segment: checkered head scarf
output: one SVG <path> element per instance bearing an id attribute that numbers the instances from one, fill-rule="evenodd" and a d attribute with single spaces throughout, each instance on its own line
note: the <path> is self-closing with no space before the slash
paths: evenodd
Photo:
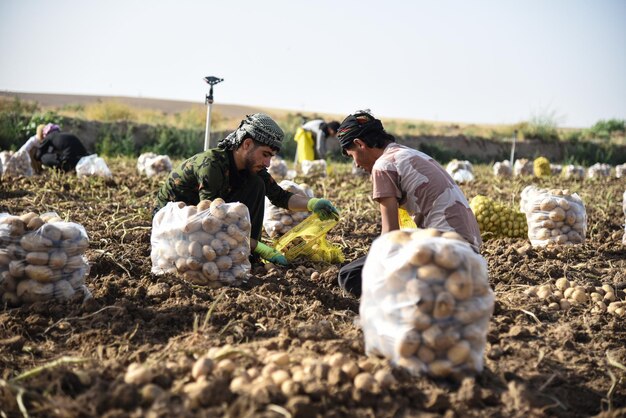
<path id="1" fill-rule="evenodd" d="M 248 133 L 251 137 L 256 141 L 265 145 L 269 146 L 276 151 L 280 151 L 284 134 L 282 130 L 271 117 L 263 113 L 257 113 L 252 115 L 247 115 L 245 119 L 241 121 L 238 129 L 228 135 L 228 136 L 218 143 L 218 147 L 225 149 L 232 150 L 237 149 Z"/>
<path id="2" fill-rule="evenodd" d="M 353 114 L 346 117 L 338 128 L 336 137 L 339 141 L 341 146 L 344 150 L 351 147 L 354 140 L 358 138 L 362 138 L 372 132 L 380 132 L 385 133 L 382 123 L 379 119 L 377 119 L 367 111 L 358 111 Z"/>

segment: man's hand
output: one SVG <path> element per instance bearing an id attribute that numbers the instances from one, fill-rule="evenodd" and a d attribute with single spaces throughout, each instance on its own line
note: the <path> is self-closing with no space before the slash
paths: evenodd
<path id="1" fill-rule="evenodd" d="M 339 215 L 338 211 L 332 204 L 329 200 L 325 199 L 315 198 L 308 200 L 307 209 L 314 212 L 321 220 L 325 220 L 333 218 L 338 219 Z"/>
<path id="2" fill-rule="evenodd" d="M 258 255 L 265 260 L 277 264 L 284 266 L 289 264 L 285 256 L 281 253 L 275 249 L 267 245 L 260 242 L 257 242 L 256 248 L 254 249 L 254 253 Z"/>

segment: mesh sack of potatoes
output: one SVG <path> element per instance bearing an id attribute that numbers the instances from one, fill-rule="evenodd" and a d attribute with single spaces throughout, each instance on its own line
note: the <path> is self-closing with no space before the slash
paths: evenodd
<path id="1" fill-rule="evenodd" d="M 579 165 L 573 165 L 569 164 L 571 165 L 567 165 L 563 168 L 562 175 L 564 177 L 570 179 L 576 179 L 581 180 L 583 179 L 585 175 L 585 168 Z"/>
<path id="2" fill-rule="evenodd" d="M 527 236 L 527 223 L 525 214 L 506 205 L 495 201 L 483 195 L 477 195 L 470 201 L 470 207 L 476 218 L 481 232 L 481 236 L 483 240 L 503 237 L 522 238 Z"/>
<path id="3" fill-rule="evenodd" d="M 7 178 L 30 177 L 33 175 L 33 171 L 30 156 L 28 152 L 24 150 L 14 153 L 3 166 L 3 178 Z"/>
<path id="4" fill-rule="evenodd" d="M 549 177 L 552 173 L 551 166 L 549 160 L 545 157 L 537 157 L 533 162 L 533 173 L 535 177 Z"/>
<path id="5" fill-rule="evenodd" d="M 327 165 L 325 160 L 322 159 L 318 160 L 305 160 L 301 162 L 301 169 L 303 176 L 308 177 L 325 177 L 327 173 Z"/>
<path id="6" fill-rule="evenodd" d="M 611 166 L 608 164 L 600 163 L 596 163 L 588 168 L 587 173 L 587 178 L 600 178 L 609 177 L 611 172 Z"/>
<path id="7" fill-rule="evenodd" d="M 148 153 L 144 153 L 139 156 L 137 163 L 137 169 L 140 174 L 144 174 L 148 177 L 169 173 L 172 169 L 172 163 L 168 155 L 160 155 L 150 152 Z"/>
<path id="8" fill-rule="evenodd" d="M 514 176 L 533 176 L 533 162 L 527 159 L 523 158 L 521 159 L 517 159 L 514 164 L 513 171 Z"/>
<path id="9" fill-rule="evenodd" d="M 266 196 L 265 201 L 265 207 L 263 225 L 266 232 L 270 238 L 276 238 L 284 234 L 308 217 L 310 213 L 305 211 L 293 211 L 275 206 L 270 201 Z M 304 196 L 310 198 L 314 197 L 312 189 L 305 183 L 298 184 L 289 180 L 282 180 L 279 184 L 283 189 L 295 194 Z"/>
<path id="10" fill-rule="evenodd" d="M 63 221 L 53 212 L 38 215 L 32 211 L 19 216 L 4 213 L 0 214 L 0 291 L 2 302 L 14 306 L 21 304 L 52 299 L 65 300 L 73 297 L 76 292 L 82 292 L 83 297 L 91 297 L 90 291 L 86 288 L 84 279 L 89 271 L 89 264 L 84 254 L 89 244 L 87 233 L 82 225 Z"/>
<path id="11" fill-rule="evenodd" d="M 151 238 L 151 250 L 152 272 L 157 275 L 166 273 L 179 274 L 186 280 L 193 284 L 212 287 L 220 287 L 224 285 L 239 285 L 246 278 L 251 266 L 249 259 L 250 251 L 250 236 L 251 226 L 248 208 L 240 202 L 226 203 L 220 197 L 212 201 L 203 199 L 197 206 L 185 206 L 183 202 L 170 202 L 154 216 Z"/>
<path id="12" fill-rule="evenodd" d="M 493 172 L 494 176 L 502 178 L 507 178 L 512 176 L 512 169 L 508 160 L 503 160 L 505 161 L 494 163 L 493 168 Z"/>
<path id="13" fill-rule="evenodd" d="M 278 156 L 273 156 L 270 161 L 270 164 L 268 168 L 268 172 L 272 177 L 280 179 L 287 177 L 288 169 L 287 165 L 284 159 Z"/>
<path id="14" fill-rule="evenodd" d="M 550 167 L 551 175 L 554 176 L 560 176 L 562 173 L 563 168 L 562 165 L 558 164 L 550 163 Z"/>
<path id="15" fill-rule="evenodd" d="M 621 178 L 626 177 L 626 163 L 622 164 L 615 167 L 615 172 L 616 178 Z"/>
<path id="16" fill-rule="evenodd" d="M 91 155 L 82 157 L 78 162 L 75 169 L 78 177 L 85 176 L 112 177 L 112 174 L 106 163 L 104 159 L 100 157 L 96 154 Z"/>
<path id="17" fill-rule="evenodd" d="M 553 189 L 539 189 L 534 186 L 528 186 L 521 192 L 521 210 L 525 213 L 528 226 L 528 236 L 533 246 L 545 246 L 549 244 L 556 244 L 561 245 L 582 243 L 586 237 L 587 217 L 585 206 L 578 194 L 569 192 L 569 190 Z"/>
<path id="18" fill-rule="evenodd" d="M 365 341 L 366 352 L 390 358 L 393 362 L 415 374 L 425 373 L 435 377 L 458 377 L 479 372 L 483 369 L 483 356 L 489 320 L 494 307 L 494 295 L 488 283 L 486 260 L 479 255 L 455 232 L 441 232 L 431 229 L 409 231 L 393 231 L 382 235 L 374 241 L 364 266 L 360 315 Z"/>
<path id="19" fill-rule="evenodd" d="M 0 166 L 5 167 L 7 163 L 14 153 L 13 151 L 3 151 L 1 152 L 0 153 Z M 2 172 L 3 171 L 0 171 L 0 175 Z"/>
<path id="20" fill-rule="evenodd" d="M 460 184 L 469 183 L 474 180 L 473 167 L 471 163 L 467 160 L 461 161 L 455 159 L 447 163 L 446 170 L 455 181 Z"/>

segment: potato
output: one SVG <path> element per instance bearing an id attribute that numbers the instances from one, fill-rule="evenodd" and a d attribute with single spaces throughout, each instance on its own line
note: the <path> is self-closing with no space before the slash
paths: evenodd
<path id="1" fill-rule="evenodd" d="M 213 216 L 207 216 L 203 218 L 202 223 L 202 229 L 206 232 L 210 234 L 214 234 L 220 231 L 222 226 L 222 222 L 220 220 Z"/>
<path id="2" fill-rule="evenodd" d="M 8 225 L 8 231 L 11 236 L 19 236 L 23 235 L 25 231 L 25 227 L 26 227 L 24 223 L 19 217 L 11 215 L 0 217 L 0 225 Z"/>
<path id="3" fill-rule="evenodd" d="M 32 265 L 47 265 L 49 260 L 49 253 L 47 252 L 30 252 L 26 254 L 26 262 Z"/>
<path id="4" fill-rule="evenodd" d="M 396 351 L 400 357 L 409 357 L 414 355 L 417 351 L 421 343 L 421 337 L 419 332 L 415 330 L 410 330 L 401 337 L 396 340 Z"/>
<path id="5" fill-rule="evenodd" d="M 417 356 L 420 361 L 426 363 L 431 363 L 435 358 L 435 352 L 430 348 L 423 345 L 418 349 L 417 354 Z"/>
<path id="6" fill-rule="evenodd" d="M 77 239 L 81 236 L 82 232 L 78 225 L 71 223 L 59 223 L 55 225 L 61 232 L 61 239 L 66 240 L 73 241 Z"/>
<path id="7" fill-rule="evenodd" d="M 447 275 L 445 271 L 439 267 L 433 264 L 429 264 L 418 268 L 417 271 L 417 277 L 422 280 L 429 281 L 437 281 L 445 279 Z"/>
<path id="8" fill-rule="evenodd" d="M 237 202 L 233 204 L 228 208 L 228 213 L 234 215 L 238 217 L 240 221 L 245 219 L 248 220 L 250 219 L 249 211 L 246 205 Z"/>
<path id="9" fill-rule="evenodd" d="M 25 224 L 23 225 L 28 225 L 28 223 L 34 218 L 39 216 L 34 212 L 27 212 L 27 213 L 20 215 L 19 218 Z"/>
<path id="10" fill-rule="evenodd" d="M 183 257 L 178 257 L 180 258 L 177 258 L 174 264 L 176 268 L 179 273 L 183 273 L 189 270 L 189 268 L 187 264 L 187 258 Z"/>
<path id="11" fill-rule="evenodd" d="M 39 231 L 43 237 L 47 238 L 52 241 L 55 242 L 60 240 L 62 235 L 61 230 L 60 228 L 55 225 L 51 223 L 46 223 L 41 227 Z"/>
<path id="12" fill-rule="evenodd" d="M 9 273 L 15 278 L 19 278 L 23 277 L 25 270 L 26 263 L 23 261 L 18 260 L 14 260 L 9 263 Z"/>
<path id="13" fill-rule="evenodd" d="M 414 253 L 408 261 L 411 264 L 418 267 L 422 266 L 426 266 L 427 264 L 431 263 L 433 253 L 432 249 L 425 245 L 421 245 L 416 249 Z"/>
<path id="14" fill-rule="evenodd" d="M 35 280 L 42 283 L 49 283 L 58 280 L 60 277 L 60 273 L 56 273 L 46 265 L 27 265 L 24 270 L 26 276 L 31 279 Z"/>
<path id="15" fill-rule="evenodd" d="M 35 218 L 29 219 L 31 220 L 27 223 L 26 228 L 30 231 L 38 230 L 40 227 L 44 225 L 44 221 L 38 216 L 33 217 Z"/>
<path id="16" fill-rule="evenodd" d="M 4 249 L 0 249 L 0 266 L 8 266 L 8 264 L 12 261 L 12 257 L 9 255 L 8 250 Z"/>
<path id="17" fill-rule="evenodd" d="M 247 260 L 250 254 L 249 248 L 247 248 L 243 246 L 239 246 L 231 250 L 228 254 L 228 255 L 232 260 L 232 262 L 236 265 L 242 263 Z"/>
<path id="18" fill-rule="evenodd" d="M 211 200 L 203 200 L 199 202 L 196 208 L 197 210 L 197 212 L 202 212 L 210 208 L 211 202 Z"/>
<path id="19" fill-rule="evenodd" d="M 9 271 L 3 271 L 0 275 L 0 293 L 3 291 L 12 291 L 14 292 L 16 288 L 18 279 L 14 278 L 10 273 Z"/>
<path id="20" fill-rule="evenodd" d="M 66 264 L 68 259 L 67 254 L 62 250 L 54 250 L 49 254 L 49 258 L 48 265 L 53 269 L 59 269 L 63 268 Z"/>
<path id="21" fill-rule="evenodd" d="M 453 245 L 443 245 L 438 251 L 434 251 L 434 261 L 440 266 L 447 269 L 453 270 L 459 267 L 460 263 L 462 262 L 462 258 L 460 254 L 459 255 Z"/>
<path id="22" fill-rule="evenodd" d="M 230 250 L 230 246 L 226 243 L 217 238 L 213 240 L 212 240 L 210 244 L 210 245 L 214 250 L 217 255 L 220 256 L 227 255 Z"/>
<path id="23" fill-rule="evenodd" d="M 447 351 L 447 358 L 454 366 L 459 365 L 465 362 L 469 356 L 471 348 L 469 343 L 465 341 L 459 341 Z"/>
<path id="24" fill-rule="evenodd" d="M 436 377 L 445 377 L 449 376 L 452 372 L 452 365 L 450 361 L 446 360 L 436 360 L 429 364 L 429 370 L 430 374 Z"/>
<path id="25" fill-rule="evenodd" d="M 451 330 L 444 330 L 438 325 L 434 325 L 422 332 L 422 338 L 423 342 L 436 351 L 446 350 L 456 344 L 459 340 L 460 336 L 458 332 Z"/>
<path id="26" fill-rule="evenodd" d="M 203 264 L 202 271 L 203 275 L 209 280 L 214 281 L 218 279 L 219 275 L 219 269 L 216 263 L 214 262 L 207 262 Z"/>
<path id="27" fill-rule="evenodd" d="M 202 253 L 204 257 L 207 261 L 214 261 L 217 256 L 215 251 L 212 246 L 208 245 L 204 245 L 202 248 Z"/>
<path id="28" fill-rule="evenodd" d="M 238 244 L 238 241 L 233 238 L 228 234 L 225 232 L 219 232 L 217 233 L 216 233 L 215 237 L 228 245 L 229 250 L 229 252 L 231 248 L 235 248 Z"/>
<path id="29" fill-rule="evenodd" d="M 452 294 L 447 292 L 442 292 L 437 295 L 435 302 L 435 305 L 433 311 L 433 317 L 436 319 L 441 319 L 446 318 L 452 315 L 454 311 L 455 307 L 455 300 Z"/>
<path id="30" fill-rule="evenodd" d="M 192 257 L 188 257 L 186 260 L 186 264 L 189 270 L 201 270 L 203 265 L 203 264 L 199 259 Z"/>
<path id="31" fill-rule="evenodd" d="M 180 257 L 186 258 L 189 257 L 189 242 L 184 240 L 178 240 L 174 243 L 174 247 L 177 255 Z"/>
<path id="32" fill-rule="evenodd" d="M 211 202 L 209 209 L 211 216 L 217 219 L 218 220 L 223 220 L 226 216 L 227 210 L 225 206 L 224 207 L 224 202 L 222 198 L 218 198 L 214 200 Z"/>
<path id="33" fill-rule="evenodd" d="M 189 243 L 188 250 L 189 255 L 194 258 L 199 259 L 203 257 L 202 250 L 202 245 L 198 242 L 193 242 L 193 241 Z"/>
<path id="34" fill-rule="evenodd" d="M 28 303 L 46 300 L 53 297 L 54 285 L 53 283 L 41 283 L 34 280 L 21 280 L 17 286 L 17 295 L 20 300 Z"/>
<path id="35" fill-rule="evenodd" d="M 53 246 L 53 242 L 49 239 L 39 234 L 39 233 L 34 232 L 24 235 L 20 240 L 20 244 L 24 250 L 34 252 L 40 252 L 47 251 Z"/>
<path id="36" fill-rule="evenodd" d="M 88 239 L 84 236 L 80 236 L 79 238 L 74 241 L 63 241 L 61 246 L 66 252 L 68 256 L 72 256 L 81 255 L 86 251 L 89 245 Z"/>
<path id="37" fill-rule="evenodd" d="M 237 224 L 240 229 L 245 232 L 246 232 L 247 230 L 248 234 L 251 228 L 251 224 L 249 219 L 244 217 L 239 220 Z"/>
<path id="38" fill-rule="evenodd" d="M 232 259 L 229 257 L 224 255 L 217 258 L 216 262 L 215 262 L 217 266 L 220 271 L 224 271 L 229 270 L 232 266 Z"/>
<path id="39" fill-rule="evenodd" d="M 457 270 L 449 275 L 445 283 L 446 290 L 451 293 L 454 298 L 461 301 L 467 299 L 471 297 L 473 293 L 473 280 L 465 271 Z"/>
<path id="40" fill-rule="evenodd" d="M 552 197 L 545 197 L 540 203 L 539 207 L 541 211 L 549 212 L 556 208 L 558 205 L 557 199 L 556 199 Z"/>
<path id="41" fill-rule="evenodd" d="M 71 270 L 76 270 L 85 268 L 89 265 L 84 257 L 85 256 L 77 255 L 68 258 L 66 264 L 65 263 L 65 268 Z"/>
<path id="42" fill-rule="evenodd" d="M 236 241 L 236 242 L 241 243 L 249 239 L 249 233 L 244 233 L 236 224 L 232 224 L 228 226 L 227 230 L 227 234 Z"/>
<path id="43" fill-rule="evenodd" d="M 420 312 L 414 314 L 412 319 L 411 324 L 416 331 L 422 331 L 430 327 L 432 323 L 432 320 L 430 315 Z"/>
<path id="44" fill-rule="evenodd" d="M 200 244 L 201 246 L 209 244 L 214 238 L 214 236 L 205 232 L 202 230 L 188 234 L 188 239 L 191 244 L 192 243 L 196 242 Z"/>
<path id="45" fill-rule="evenodd" d="M 13 307 L 19 306 L 20 302 L 19 298 L 15 292 L 7 291 L 2 294 L 2 298 L 1 299 L 2 303 L 7 305 Z"/>

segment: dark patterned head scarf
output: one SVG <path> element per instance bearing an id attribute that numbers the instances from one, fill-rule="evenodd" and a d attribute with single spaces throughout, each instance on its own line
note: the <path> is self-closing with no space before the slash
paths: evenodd
<path id="1" fill-rule="evenodd" d="M 347 116 L 340 125 L 337 131 L 337 137 L 342 148 L 346 149 L 351 147 L 354 139 L 361 138 L 371 132 L 385 132 L 381 121 L 366 111 L 359 111 L 354 114 Z"/>
<path id="2" fill-rule="evenodd" d="M 245 119 L 241 121 L 238 129 L 228 135 L 228 136 L 218 143 L 218 147 L 225 149 L 232 150 L 237 149 L 247 135 L 251 137 L 256 141 L 265 145 L 270 146 L 273 150 L 279 151 L 281 147 L 284 134 L 282 130 L 276 123 L 276 122 L 267 115 L 263 113 L 258 113 L 251 115 L 247 115 Z"/>

